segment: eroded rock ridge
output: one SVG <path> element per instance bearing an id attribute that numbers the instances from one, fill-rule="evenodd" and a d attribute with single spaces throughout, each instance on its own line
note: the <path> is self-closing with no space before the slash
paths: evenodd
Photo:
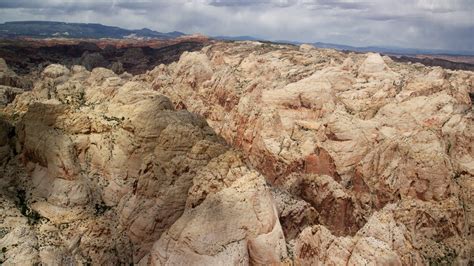
<path id="1" fill-rule="evenodd" d="M 471 96 L 474 91 L 474 73 L 467 71 L 455 71 L 394 62 L 377 54 L 347 54 L 305 45 L 300 47 L 253 42 L 217 42 L 197 52 L 185 52 L 177 62 L 159 66 L 143 75 L 117 74 L 104 68 L 86 69 L 80 66 L 69 68 L 59 65 L 48 65 L 30 91 L 17 90 L 9 77 L 3 80 L 5 89 L 0 127 L 1 189 L 0 245 L 4 264 L 66 264 L 70 263 L 121 264 L 137 263 L 159 265 L 194 264 L 204 265 L 243 264 L 349 265 L 372 264 L 410 265 L 432 263 L 473 263 L 474 128 Z M 4 76 L 15 77 L 9 69 Z"/>

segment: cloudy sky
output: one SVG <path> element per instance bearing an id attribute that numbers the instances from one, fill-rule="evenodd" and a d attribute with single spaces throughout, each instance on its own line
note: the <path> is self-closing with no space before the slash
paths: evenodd
<path id="1" fill-rule="evenodd" d="M 378 45 L 436 49 L 442 49 L 474 51 L 474 0 L 319 0 L 75 0 L 0 0 L 0 21 L 29 20 L 48 20 L 72 22 L 93 22 L 133 29 L 146 27 L 164 32 L 177 30 L 188 33 L 201 33 L 212 36 L 221 35 L 249 35 L 272 40 L 291 40 L 309 42 L 321 41 L 359 46 Z"/>

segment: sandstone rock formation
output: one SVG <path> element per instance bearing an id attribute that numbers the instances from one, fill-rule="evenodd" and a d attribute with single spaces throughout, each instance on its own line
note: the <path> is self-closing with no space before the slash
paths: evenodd
<path id="1" fill-rule="evenodd" d="M 184 53 L 178 63 L 157 67 L 141 79 L 153 81 L 154 89 L 170 97 L 176 106 L 203 115 L 211 126 L 233 146 L 242 150 L 248 156 L 249 162 L 264 175 L 270 183 L 300 204 L 281 199 L 280 214 L 288 240 L 295 237 L 295 261 L 303 263 L 319 263 L 328 264 L 342 262 L 357 264 L 364 262 L 412 264 L 416 262 L 465 261 L 473 257 L 472 228 L 472 201 L 464 196 L 473 194 L 472 183 L 474 155 L 472 132 L 473 120 L 472 104 L 469 94 L 473 89 L 473 72 L 448 70 L 396 63 L 377 54 L 347 54 L 304 46 L 300 48 L 251 42 L 221 43 L 204 48 L 201 52 Z M 333 241 L 335 238 L 346 243 L 338 245 L 349 255 L 330 262 L 324 256 L 331 253 L 331 247 L 311 241 Z M 401 248 L 393 245 L 393 237 L 374 236 L 385 229 L 397 233 Z M 295 236 L 295 225 L 308 226 L 299 236 Z M 294 222 L 287 215 L 294 212 Z M 310 251 L 302 252 L 303 246 Z M 305 259 L 298 257 L 303 252 Z"/>
<path id="2" fill-rule="evenodd" d="M 152 90 L 149 85 L 124 79 L 105 69 L 97 68 L 90 72 L 81 67 L 75 67 L 70 70 L 60 65 L 50 65 L 44 71 L 34 90 L 20 95 L 5 110 L 6 115 L 15 123 L 16 133 L 12 125 L 2 122 L 2 190 L 2 227 L 4 235 L 0 242 L 0 247 L 5 250 L 3 264 L 60 264 L 72 262 L 99 264 L 125 264 L 142 261 L 182 261 L 192 257 L 195 262 L 241 261 L 245 262 L 276 263 L 287 257 L 285 242 L 273 199 L 263 176 L 245 165 L 238 152 L 232 150 L 207 125 L 204 119 L 185 111 L 176 111 L 167 98 Z M 174 238 L 183 225 L 190 230 L 185 234 L 209 245 L 199 244 L 199 251 Z M 237 217 L 242 220 L 230 227 L 228 221 Z M 176 248 L 163 244 L 172 240 Z"/>
<path id="3" fill-rule="evenodd" d="M 31 81 L 29 77 L 21 77 L 17 75 L 14 71 L 10 69 L 6 62 L 3 58 L 0 58 L 0 84 L 3 88 L 3 86 L 21 88 L 26 89 L 31 87 Z"/>
<path id="4" fill-rule="evenodd" d="M 17 83 L 17 76 L 14 71 L 11 70 L 8 66 L 3 58 L 0 58 L 0 84 L 3 85 L 10 86 L 14 86 L 15 83 Z"/>
<path id="5" fill-rule="evenodd" d="M 8 104 L 12 102 L 16 96 L 24 91 L 22 86 L 26 86 L 26 82 L 22 82 L 22 79 L 16 75 L 16 73 L 10 69 L 3 58 L 0 58 L 0 107 L 4 107 Z"/>
<path id="6" fill-rule="evenodd" d="M 6 264 L 93 264 L 188 265 L 257 265 L 280 264 L 311 265 L 368 265 L 469 264 L 474 256 L 474 181 L 474 122 L 470 93 L 474 92 L 474 73 L 466 71 L 456 71 L 399 63 L 377 54 L 350 54 L 305 45 L 301 47 L 253 42 L 217 42 L 197 52 L 185 52 L 177 62 L 159 66 L 143 75 L 117 74 L 104 68 L 86 69 L 80 66 L 49 65 L 41 74 L 32 91 L 22 93 L 5 103 L 0 120 L 0 209 L 0 259 Z"/>

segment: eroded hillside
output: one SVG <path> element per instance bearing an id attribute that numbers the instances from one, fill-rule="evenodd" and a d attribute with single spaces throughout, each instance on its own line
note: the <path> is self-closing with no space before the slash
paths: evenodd
<path id="1" fill-rule="evenodd" d="M 142 74 L 160 64 L 168 64 L 178 60 L 181 54 L 185 51 L 191 51 L 200 50 L 204 46 L 210 42 L 207 37 L 198 35 L 188 36 L 164 40 L 159 39 L 145 40 L 123 39 L 102 39 L 98 40 L 88 39 L 48 39 L 40 40 L 27 38 L 14 40 L 0 40 L 0 58 L 3 58 L 9 65 L 12 70 L 16 71 L 18 75 L 31 74 L 37 74 L 34 72 L 41 72 L 44 68 L 50 64 L 61 64 L 70 67 L 74 65 L 81 65 L 90 71 L 94 68 L 99 67 L 109 68 L 118 74 L 125 72 L 132 74 Z"/>
<path id="2" fill-rule="evenodd" d="M 300 47 L 252 42 L 218 42 L 195 52 L 185 52 L 177 62 L 159 66 L 143 75 L 117 74 L 102 67 L 89 71 L 83 67 L 48 66 L 34 83 L 33 91 L 23 92 L 12 83 L 4 84 L 1 130 L 1 190 L 0 245 L 4 264 L 65 263 L 120 264 L 128 263 L 221 265 L 226 264 L 322 264 L 326 265 L 459 263 L 468 264 L 473 256 L 474 128 L 471 96 L 474 91 L 474 73 L 466 71 L 454 71 L 394 62 L 377 54 L 348 54 L 304 45 Z M 14 72 L 6 69 L 3 76 L 14 77 Z"/>

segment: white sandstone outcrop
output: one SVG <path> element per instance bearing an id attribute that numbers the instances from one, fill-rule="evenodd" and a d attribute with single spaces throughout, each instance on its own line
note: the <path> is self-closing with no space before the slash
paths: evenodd
<path id="1" fill-rule="evenodd" d="M 118 75 L 107 69 L 50 65 L 44 70 L 32 91 L 21 93 L 4 101 L 0 118 L 0 208 L 0 236 L 1 260 L 6 264 L 108 264 L 173 265 L 177 264 L 214 265 L 228 264 L 253 265 L 291 263 L 298 265 L 383 264 L 397 265 L 470 263 L 474 249 L 471 238 L 473 229 L 474 121 L 470 95 L 474 90 L 474 73 L 466 71 L 455 71 L 394 62 L 377 54 L 345 53 L 303 45 L 299 47 L 255 42 L 216 42 L 200 51 L 183 53 L 178 62 L 160 66 L 142 76 Z"/>

